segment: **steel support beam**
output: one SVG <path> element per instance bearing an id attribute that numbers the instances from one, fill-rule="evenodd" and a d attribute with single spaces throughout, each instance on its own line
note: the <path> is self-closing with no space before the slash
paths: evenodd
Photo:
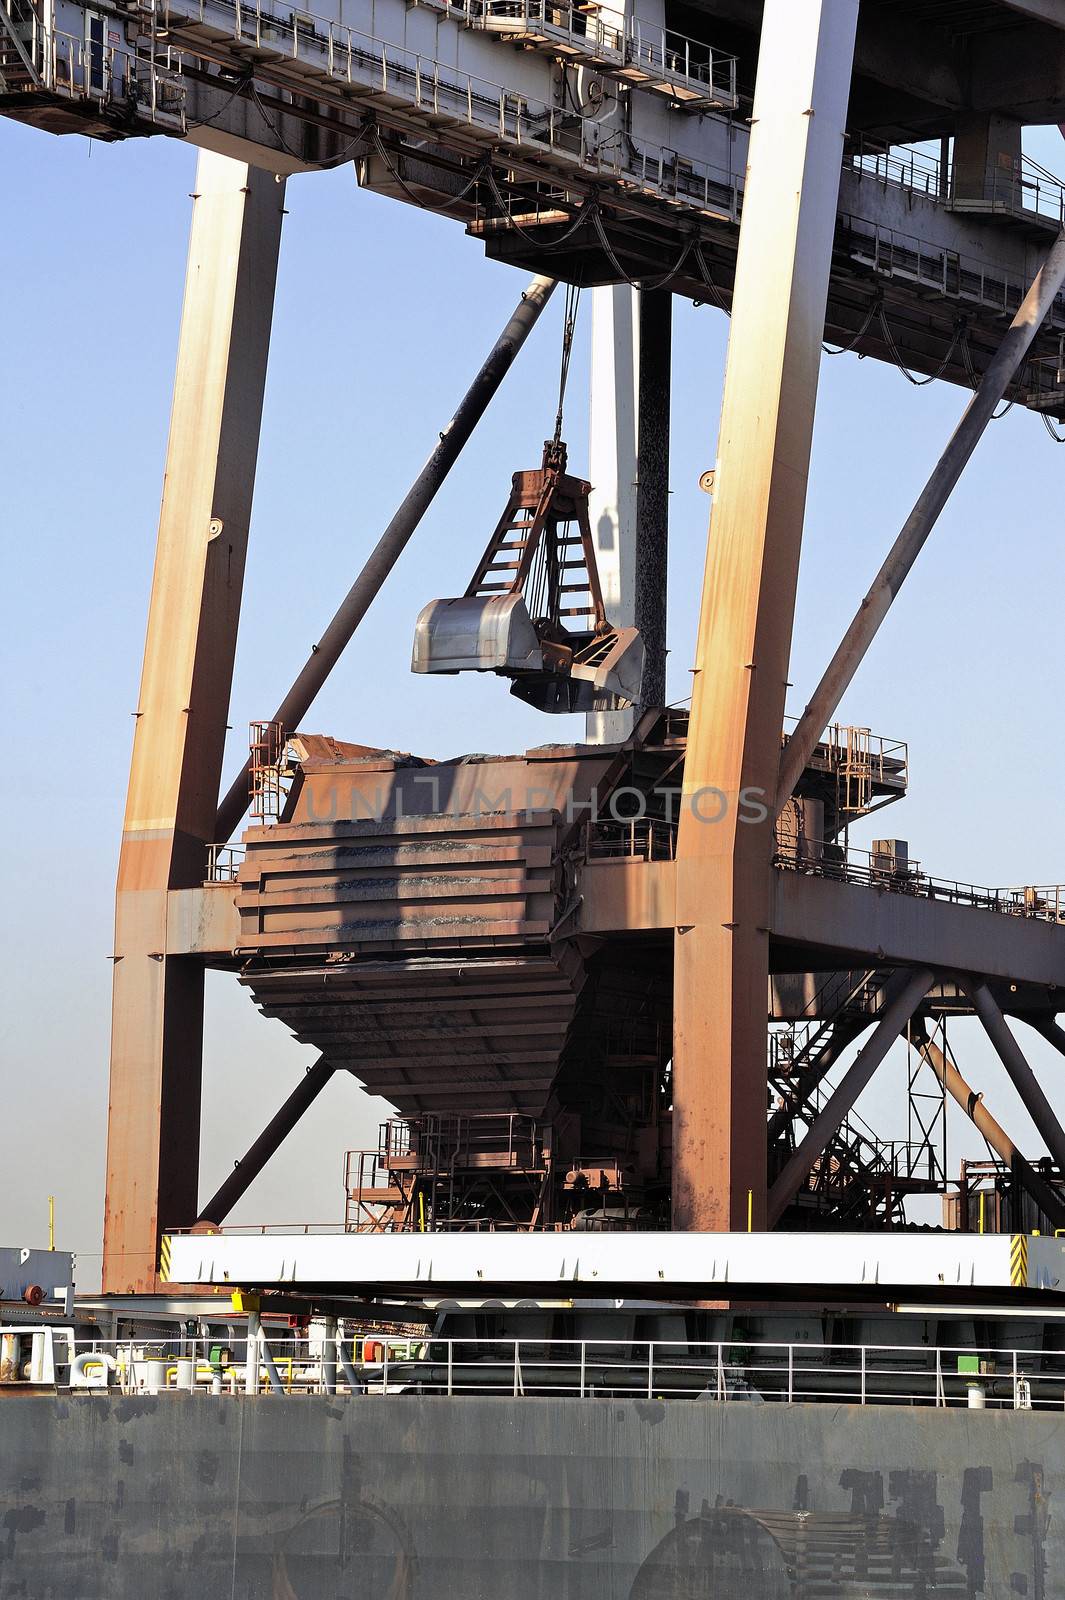
<path id="1" fill-rule="evenodd" d="M 1026 1015 L 1023 1019 L 1062 1054 L 1065 1055 L 1065 1031 L 1057 1021 L 1049 1017 L 1037 1019 Z"/>
<path id="2" fill-rule="evenodd" d="M 963 980 L 963 985 L 981 1022 L 1057 1167 L 1065 1174 L 1065 1130 L 1056 1116 L 987 985 Z"/>
<path id="3" fill-rule="evenodd" d="M 203 992 L 203 961 L 167 955 L 167 892 L 203 883 L 223 755 L 265 382 L 285 187 L 271 175 L 207 152 L 199 158 L 159 532 L 118 875 L 103 1275 L 106 1292 L 149 1291 L 155 1287 L 158 1240 L 163 1226 L 189 1226 L 197 1215 Z"/>
<path id="4" fill-rule="evenodd" d="M 832 1094 L 774 1183 L 768 1199 L 768 1225 L 775 1226 L 878 1068 L 898 1036 L 933 986 L 935 978 L 930 968 L 897 974 L 890 986 L 890 997 L 874 1032 L 839 1085 Z"/>
<path id="5" fill-rule="evenodd" d="M 1065 280 L 1065 233 L 1055 241 L 921 494 L 782 752 L 775 807 L 778 814 L 791 796 L 816 747 L 940 515 L 1004 393 L 1030 347 Z"/>
<path id="6" fill-rule="evenodd" d="M 971 1088 L 955 1065 L 930 1037 L 922 1021 L 917 1021 L 910 1029 L 911 1040 L 944 1088 L 965 1112 L 992 1150 L 1009 1168 L 1015 1178 L 1032 1198 L 1055 1228 L 1065 1227 L 1065 1200 L 1036 1172 L 984 1104 L 982 1096 Z"/>
<path id="7" fill-rule="evenodd" d="M 539 318 L 555 286 L 553 279 L 538 276 L 532 279 L 484 363 L 354 583 L 273 717 L 289 734 L 296 731 L 428 509 Z M 248 810 L 250 759 L 234 780 L 221 803 L 214 825 L 214 841 L 227 842 Z"/>
<path id="8" fill-rule="evenodd" d="M 201 1209 L 197 1221 L 219 1225 L 223 1222 L 332 1077 L 334 1069 L 320 1059 L 315 1065 L 308 1069 L 299 1083 L 213 1196 Z"/>
<path id="9" fill-rule="evenodd" d="M 767 807 L 775 793 L 810 452 L 857 16 L 857 0 L 767 0 L 764 12 L 722 412 L 713 517 L 702 595 L 678 844 L 674 1025 L 673 1212 L 676 1228 L 721 1230 L 746 1226 L 749 1191 L 755 1228 L 766 1225 L 766 1005 L 773 822 Z"/>

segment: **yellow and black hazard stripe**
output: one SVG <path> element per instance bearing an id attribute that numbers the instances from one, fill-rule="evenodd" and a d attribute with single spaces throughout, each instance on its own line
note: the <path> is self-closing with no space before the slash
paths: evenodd
<path id="1" fill-rule="evenodd" d="M 160 1244 L 159 1267 L 158 1275 L 160 1279 L 165 1282 L 170 1280 L 171 1260 L 171 1241 L 168 1235 L 163 1234 Z"/>
<path id="2" fill-rule="evenodd" d="M 1018 1287 L 1028 1287 L 1028 1261 L 1029 1243 L 1027 1235 L 1016 1234 L 1011 1236 L 1010 1259 L 1010 1278 L 1011 1286 Z"/>

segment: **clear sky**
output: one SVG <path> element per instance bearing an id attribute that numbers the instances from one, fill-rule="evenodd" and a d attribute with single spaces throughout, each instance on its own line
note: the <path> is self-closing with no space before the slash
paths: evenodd
<path id="1" fill-rule="evenodd" d="M 39 1245 L 46 1237 L 46 1195 L 57 1195 L 59 1246 L 78 1250 L 83 1287 L 98 1274 L 103 1185 L 114 880 L 151 572 L 196 152 L 166 138 L 110 146 L 40 133 L 0 119 L 0 282 L 3 286 L 3 523 L 7 573 L 2 665 L 6 736 L 0 1241 Z M 517 298 L 524 276 L 488 261 L 459 225 L 359 191 L 351 167 L 290 181 L 231 726 L 230 772 L 241 761 L 249 719 L 269 715 L 391 514 Z M 1062 881 L 1062 486 L 1065 457 L 1036 417 L 1015 409 L 991 428 L 843 706 L 842 718 L 909 741 L 913 796 L 864 830 L 906 837 L 927 871 L 993 885 Z M 473 749 L 507 751 L 579 733 L 580 722 L 538 717 L 492 678 L 418 679 L 408 672 L 413 619 L 426 599 L 461 592 L 518 467 L 536 465 L 554 414 L 562 307 L 557 298 L 307 721 L 306 730 L 441 757 Z M 794 710 L 799 710 L 966 403 L 963 391 L 941 383 L 913 389 L 895 369 L 844 355 L 823 363 L 793 661 Z M 709 509 L 696 480 L 714 460 L 727 325 L 722 314 L 675 301 L 669 696 L 687 696 Z M 202 1192 L 210 1193 L 313 1059 L 228 976 L 210 974 Z M 246 1198 L 233 1220 L 332 1221 L 342 1216 L 342 1151 L 372 1144 L 387 1108 L 344 1078 L 333 1083 Z M 1042 1154 L 1011 1086 L 970 1023 L 952 1035 L 963 1067 L 1020 1142 Z M 570 381 L 567 430 L 574 470 L 586 464 L 588 297 Z M 888 1060 L 863 1103 L 890 1135 L 905 1132 L 904 1058 Z M 1062 1060 L 1025 1029 L 1022 1038 L 1054 1104 L 1063 1107 Z M 1058 135 L 1042 132 L 1028 141 L 1036 157 L 1063 170 Z M 983 1148 L 955 1119 L 949 1164 Z"/>

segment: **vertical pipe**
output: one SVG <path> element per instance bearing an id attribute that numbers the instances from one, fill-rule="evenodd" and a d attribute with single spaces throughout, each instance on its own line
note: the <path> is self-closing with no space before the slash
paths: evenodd
<path id="1" fill-rule="evenodd" d="M 322 1382 L 323 1392 L 330 1395 L 335 1395 L 337 1391 L 337 1350 L 338 1326 L 336 1316 L 327 1316 L 324 1321 L 324 1330 L 322 1348 Z"/>
<path id="2" fill-rule="evenodd" d="M 672 292 L 668 290 L 639 291 L 639 333 L 635 569 L 634 623 L 641 634 L 645 652 L 642 690 L 637 713 L 666 704 L 668 536 L 672 318 Z"/>
<path id="3" fill-rule="evenodd" d="M 245 1375 L 245 1394 L 254 1396 L 258 1391 L 259 1369 L 259 1350 L 261 1334 L 261 1321 L 258 1311 L 248 1310 L 247 1317 Z"/>

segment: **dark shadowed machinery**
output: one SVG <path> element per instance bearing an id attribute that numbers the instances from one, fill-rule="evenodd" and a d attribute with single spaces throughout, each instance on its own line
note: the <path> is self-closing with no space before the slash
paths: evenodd
<path id="1" fill-rule="evenodd" d="M 1065 122 L 1065 0 L 636 0 L 636 6 L 524 0 L 316 0 L 316 13 L 267 0 L 0 0 L 0 113 L 56 134 L 185 139 L 200 148 L 163 499 L 118 878 L 102 1295 L 25 1299 L 34 1251 L 0 1251 L 1 1595 L 153 1600 L 212 1594 L 621 1600 L 1065 1600 L 1065 1544 L 1051 1507 L 1065 1482 L 1065 1179 L 1061 1079 L 1028 1059 L 1033 1037 L 1065 1055 L 1065 887 L 991 887 L 940 877 L 895 836 L 857 848 L 850 832 L 908 791 L 907 743 L 839 722 L 840 704 L 991 419 L 1011 404 L 1056 438 L 1065 416 L 1065 187 L 1023 148 L 1024 128 Z M 348 160 L 361 186 L 454 219 L 495 259 L 536 273 L 276 712 L 253 726 L 247 763 L 221 786 L 286 184 Z M 312 705 L 560 285 L 565 284 L 559 411 L 539 468 L 518 470 L 494 532 L 458 530 L 454 598 L 411 597 L 413 695 L 431 674 L 495 673 L 530 707 L 585 719 L 524 753 L 422 757 L 315 732 Z M 962 390 L 961 417 L 882 564 L 793 720 L 785 706 L 818 374 L 825 353 L 854 352 Z M 672 297 L 681 294 L 731 317 L 717 462 L 688 464 L 713 504 L 688 700 L 671 706 L 666 688 Z M 318 1057 L 221 1184 L 200 1169 L 204 983 L 223 970 Z M 332 1227 L 233 1224 L 233 1211 L 311 1103 L 353 1079 L 390 1108 L 374 1144 L 345 1154 L 343 1212 Z M 980 1024 L 1039 1136 L 1022 1151 L 960 1060 L 958 1019 Z M 562 444 L 562 406 L 581 287 L 593 301 L 588 458 Z M 907 1069 L 891 1132 L 859 1115 L 858 1101 L 892 1050 Z M 978 1156 L 950 1169 L 947 1105 L 965 1112 Z"/>

